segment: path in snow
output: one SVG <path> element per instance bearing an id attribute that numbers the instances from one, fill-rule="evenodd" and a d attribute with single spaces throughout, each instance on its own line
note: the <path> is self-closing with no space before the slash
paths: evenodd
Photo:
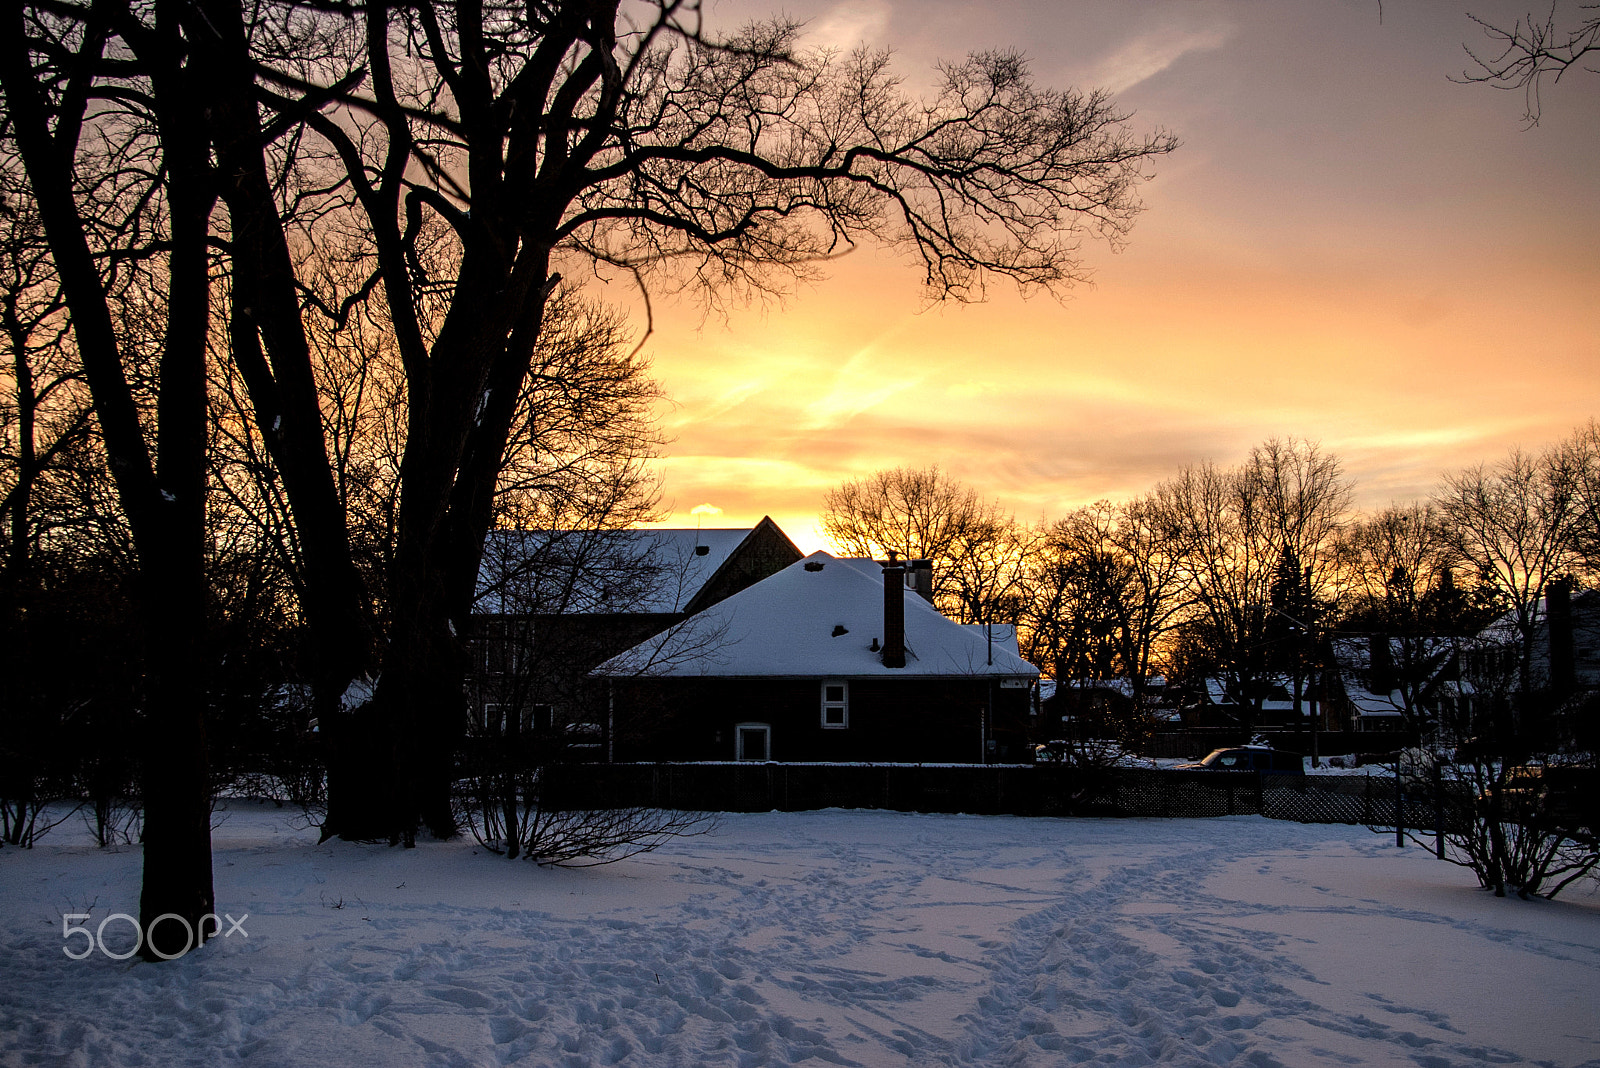
<path id="1" fill-rule="evenodd" d="M 64 958 L 61 913 L 135 911 L 138 856 L 46 843 L 30 853 L 0 852 L 0 1064 L 303 1065 L 1057 1065 L 1068 1064 L 1375 1065 L 1600 1064 L 1600 902 L 1592 893 L 1559 903 L 1498 901 L 1472 888 L 1470 874 L 1356 828 L 1306 827 L 1247 817 L 1219 820 L 1089 821 L 839 812 L 725 816 L 719 832 L 603 869 L 551 872 L 482 855 L 464 842 L 395 851 L 280 834 L 268 812 L 239 812 L 216 833 L 218 909 L 249 914 L 247 939 L 236 935 L 172 965 Z"/>

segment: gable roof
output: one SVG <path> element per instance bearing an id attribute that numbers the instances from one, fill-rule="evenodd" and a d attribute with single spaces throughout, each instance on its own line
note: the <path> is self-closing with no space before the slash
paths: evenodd
<path id="1" fill-rule="evenodd" d="M 479 614 L 671 614 L 686 611 L 698 593 L 706 587 L 756 528 L 590 530 L 586 531 L 492 531 L 487 538 L 479 571 L 474 611 Z"/>
<path id="2" fill-rule="evenodd" d="M 1393 682 L 1409 681 L 1413 688 L 1413 698 L 1427 704 L 1440 694 L 1455 696 L 1470 690 L 1469 686 L 1454 679 L 1457 639 L 1434 636 L 1408 639 L 1379 637 L 1335 637 L 1330 642 L 1338 678 L 1346 699 L 1354 710 L 1362 716 L 1400 716 L 1406 714 L 1405 695 L 1397 684 L 1386 690 L 1373 690 L 1373 641 L 1388 645 L 1390 658 L 1389 673 L 1395 676 Z M 1398 678 L 1408 670 L 1411 677 L 1408 681 Z"/>
<path id="3" fill-rule="evenodd" d="M 1038 677 L 1037 669 L 1017 655 L 1014 629 L 998 626 L 987 636 L 983 628 L 957 625 L 913 593 L 905 595 L 906 667 L 886 668 L 872 644 L 883 644 L 883 569 L 873 560 L 836 558 L 825 552 L 816 552 L 597 667 L 596 675 L 675 677 Z"/>

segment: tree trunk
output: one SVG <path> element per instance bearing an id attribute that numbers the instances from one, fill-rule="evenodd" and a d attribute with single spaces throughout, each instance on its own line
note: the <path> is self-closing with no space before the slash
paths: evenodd
<path id="1" fill-rule="evenodd" d="M 169 213 L 167 320 L 160 366 L 154 451 L 149 443 L 125 370 L 116 326 L 74 194 L 72 167 L 81 112 L 55 115 L 63 142 L 59 144 L 29 63 L 21 5 L 5 5 L 0 31 L 0 74 L 18 146 L 73 321 L 74 333 L 112 471 L 139 557 L 141 613 L 148 627 L 144 731 L 145 863 L 140 909 L 146 959 L 169 959 L 204 941 L 214 905 L 209 828 L 209 787 L 203 726 L 205 699 L 198 639 L 204 625 L 206 385 L 205 354 L 209 320 L 208 220 L 211 207 L 208 149 L 198 109 L 202 98 L 177 62 L 183 54 L 168 22 L 145 41 L 162 143 Z M 80 62 L 95 63 L 105 45 L 104 26 L 85 31 Z"/>

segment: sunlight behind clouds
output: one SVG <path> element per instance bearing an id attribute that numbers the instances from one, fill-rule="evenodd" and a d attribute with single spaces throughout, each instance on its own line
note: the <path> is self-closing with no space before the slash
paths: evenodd
<path id="1" fill-rule="evenodd" d="M 811 45 L 836 49 L 847 52 L 862 44 L 881 45 L 892 14 L 892 7 L 888 0 L 844 0 L 830 7 L 827 13 L 811 22 L 807 27 L 806 42 Z"/>
<path id="2" fill-rule="evenodd" d="M 853 355 L 837 373 L 831 390 L 824 396 L 807 406 L 804 429 L 823 430 L 838 427 L 853 417 L 883 404 L 898 395 L 907 392 L 921 383 L 921 377 L 885 376 L 883 367 L 872 359 L 869 347 Z"/>
<path id="3" fill-rule="evenodd" d="M 1442 473 L 1557 439 L 1600 410 L 1600 322 L 1593 314 L 1600 218 L 1592 181 L 1600 162 L 1600 111 L 1591 106 L 1596 77 L 1553 85 L 1541 127 L 1522 130 L 1516 99 L 1451 81 L 1474 25 L 1450 5 L 1384 5 L 1303 0 L 1023 0 L 987 7 L 943 1 L 722 0 L 715 13 L 730 25 L 782 11 L 807 23 L 807 45 L 891 47 L 909 93 L 924 93 L 938 62 L 987 48 L 1022 48 L 1043 85 L 1109 88 L 1137 131 L 1171 129 L 1184 143 L 1140 192 L 1148 207 L 1121 256 L 1090 244 L 1085 264 L 1095 278 L 1064 303 L 1023 299 L 996 283 L 984 304 L 927 306 L 914 261 L 868 241 L 778 307 L 734 308 L 720 324 L 664 300 L 649 350 L 672 402 L 663 470 L 669 522 L 694 525 L 688 507 L 710 499 L 726 510 L 723 525 L 750 524 L 769 513 L 806 548 L 821 547 L 814 523 L 827 489 L 880 468 L 935 464 L 1030 520 L 1100 498 L 1127 499 L 1203 458 L 1231 465 L 1268 436 L 1315 439 L 1344 459 L 1363 508 L 1427 496 Z M 1518 17 L 1516 0 L 1483 0 L 1482 15 Z"/>

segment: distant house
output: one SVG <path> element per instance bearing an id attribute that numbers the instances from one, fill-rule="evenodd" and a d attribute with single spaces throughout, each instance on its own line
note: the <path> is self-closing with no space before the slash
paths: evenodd
<path id="1" fill-rule="evenodd" d="M 479 572 L 467 688 L 472 734 L 490 738 L 512 734 L 545 738 L 570 754 L 597 759 L 605 754 L 604 709 L 597 688 L 586 676 L 594 666 L 800 559 L 802 553 L 769 517 L 752 528 L 582 531 L 497 531 L 490 533 Z"/>
<path id="2" fill-rule="evenodd" d="M 1533 606 L 1528 678 L 1535 689 L 1552 689 L 1563 694 L 1600 691 L 1600 590 L 1572 591 L 1566 583 L 1551 583 L 1545 596 Z M 1522 637 L 1512 613 L 1491 622 L 1475 639 L 1469 651 L 1469 668 L 1479 675 L 1490 676 L 1500 669 L 1520 686 L 1520 673 L 1515 666 L 1522 653 Z"/>
<path id="3" fill-rule="evenodd" d="M 1348 728 L 1358 732 L 1417 730 L 1430 731 L 1454 721 L 1461 701 L 1471 692 L 1461 681 L 1459 669 L 1459 640 L 1448 637 L 1403 637 L 1376 635 L 1335 637 L 1330 643 L 1335 671 L 1330 699 Z"/>
<path id="4" fill-rule="evenodd" d="M 1590 739 L 1580 744 L 1591 745 L 1600 729 L 1600 650 L 1600 590 L 1572 590 L 1567 582 L 1550 583 L 1544 596 L 1532 606 L 1530 633 L 1525 636 L 1513 612 L 1497 619 L 1464 646 L 1462 676 L 1476 688 L 1474 713 L 1489 713 L 1494 705 L 1518 709 L 1517 715 L 1535 715 L 1526 725 L 1540 731 L 1549 726 L 1574 738 Z M 1516 698 L 1525 685 L 1531 689 L 1533 700 L 1525 703 Z M 1541 725 L 1540 721 L 1547 714 L 1552 717 Z"/>
<path id="5" fill-rule="evenodd" d="M 1120 725 L 1130 725 L 1138 721 L 1153 722 L 1171 722 L 1177 718 L 1176 712 L 1166 707 L 1169 698 L 1165 677 L 1151 676 L 1145 680 L 1141 705 L 1136 709 L 1132 680 L 1125 678 L 1093 679 L 1076 679 L 1063 683 L 1052 682 L 1046 694 L 1041 682 L 1040 710 L 1045 731 L 1056 736 L 1078 738 L 1117 737 Z"/>
<path id="6" fill-rule="evenodd" d="M 615 760 L 734 760 L 983 763 L 1028 760 L 1030 697 L 1039 672 L 1019 655 L 1013 628 L 957 625 L 907 588 L 907 572 L 902 563 L 838 558 L 819 552 L 713 605 L 600 665 L 593 674 L 609 683 Z"/>
<path id="7" fill-rule="evenodd" d="M 1190 705 L 1184 709 L 1184 720 L 1188 725 L 1208 727 L 1231 726 L 1247 722 L 1254 727 L 1296 727 L 1304 725 L 1320 711 L 1310 680 L 1302 679 L 1300 713 L 1297 720 L 1295 709 L 1293 676 L 1271 675 L 1251 680 L 1249 692 L 1240 693 L 1237 678 L 1208 677 Z"/>

